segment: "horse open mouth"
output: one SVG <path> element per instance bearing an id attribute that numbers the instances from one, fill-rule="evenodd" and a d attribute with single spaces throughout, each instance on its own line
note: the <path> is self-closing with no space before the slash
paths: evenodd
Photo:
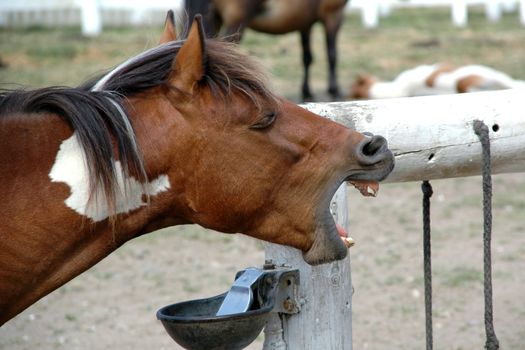
<path id="1" fill-rule="evenodd" d="M 336 223 L 330 211 L 330 202 L 342 182 L 336 182 L 327 193 L 325 199 L 319 208 L 320 211 L 318 217 L 313 244 L 308 251 L 304 252 L 303 257 L 305 261 L 311 265 L 316 265 L 326 263 L 345 258 L 348 253 L 348 248 L 354 245 L 353 239 L 349 236 L 342 226 Z M 375 197 L 379 190 L 379 181 L 383 180 L 394 169 L 394 158 L 390 152 L 390 157 L 385 158 L 388 159 L 373 170 L 366 172 L 357 172 L 344 179 L 343 183 L 351 183 L 364 197 Z"/>
<path id="2" fill-rule="evenodd" d="M 360 180 L 348 178 L 344 181 L 354 186 L 363 196 L 368 197 L 376 197 L 379 190 L 379 181 L 384 179 L 393 169 L 394 162 L 391 166 L 386 167 L 383 173 L 376 174 L 378 177 L 378 181 L 374 180 Z M 356 243 L 348 234 L 343 227 L 336 223 L 337 231 L 343 242 L 348 248 L 352 247 Z"/>
<path id="3" fill-rule="evenodd" d="M 319 212 L 314 237 L 314 242 L 308 251 L 304 252 L 303 257 L 306 262 L 311 265 L 316 265 L 326 263 L 345 258 L 348 253 L 348 249 L 355 244 L 353 238 L 349 237 L 344 228 L 336 223 L 330 210 L 330 202 L 340 184 L 336 184 L 327 194 L 327 198 L 319 208 Z M 377 181 L 360 180 L 349 180 L 348 182 L 358 189 L 363 196 L 375 196 L 379 189 L 379 185 Z"/>
<path id="4" fill-rule="evenodd" d="M 349 183 L 355 187 L 363 196 L 368 197 L 375 197 L 379 189 L 379 183 L 376 181 L 349 181 Z M 352 247 L 355 243 L 352 237 L 350 237 L 343 227 L 336 223 L 337 231 L 343 242 L 346 246 L 348 248 Z"/>

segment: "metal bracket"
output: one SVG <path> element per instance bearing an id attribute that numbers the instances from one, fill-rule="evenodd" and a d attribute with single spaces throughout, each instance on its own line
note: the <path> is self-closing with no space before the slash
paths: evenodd
<path id="1" fill-rule="evenodd" d="M 256 268 L 248 268 L 237 273 L 236 278 L 233 284 L 215 316 L 221 316 L 242 313 L 248 311 L 254 304 L 263 305 L 261 304 L 273 305 L 272 312 L 292 314 L 300 312 L 300 305 L 298 301 L 299 270 L 282 267 L 277 267 L 271 263 L 265 264 L 264 269 Z"/>
<path id="2" fill-rule="evenodd" d="M 249 310 L 254 301 L 253 292 L 254 285 L 258 282 L 259 278 L 264 274 L 264 270 L 253 268 L 248 268 L 235 280 L 219 309 L 215 316 L 221 316 L 245 312 Z"/>

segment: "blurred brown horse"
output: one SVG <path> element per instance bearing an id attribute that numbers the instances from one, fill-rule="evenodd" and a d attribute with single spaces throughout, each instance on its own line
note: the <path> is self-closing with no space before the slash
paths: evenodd
<path id="1" fill-rule="evenodd" d="M 262 75 L 250 59 L 237 52 L 232 44 L 213 40 L 206 40 L 198 17 L 194 22 L 186 40 L 175 40 L 174 25 L 169 15 L 160 45 L 130 59 L 97 80 L 77 88 L 52 87 L 28 91 L 5 91 L 0 94 L 0 189 L 3 199 L 0 203 L 0 326 L 36 301 L 92 266 L 130 239 L 164 227 L 192 223 L 228 233 L 241 232 L 257 238 L 299 248 L 309 264 L 319 264 L 342 258 L 348 253 L 328 209 L 330 198 L 344 179 L 358 183 L 382 180 L 392 170 L 393 158 L 383 137 L 363 135 L 314 114 L 275 96 L 266 88 Z"/>
<path id="2" fill-rule="evenodd" d="M 337 57 L 336 46 L 337 35 L 342 23 L 344 8 L 348 0 L 185 0 L 186 11 L 192 19 L 196 13 L 203 13 L 205 26 L 208 36 L 214 36 L 218 34 L 221 27 L 225 27 L 224 34 L 237 41 L 241 39 L 244 29 L 248 27 L 260 32 L 272 34 L 283 34 L 295 31 L 300 31 L 303 54 L 304 76 L 302 88 L 302 94 L 303 100 L 312 100 L 313 96 L 309 86 L 309 67 L 313 60 L 310 44 L 311 30 L 313 25 L 318 21 L 323 24 L 325 31 L 326 46 L 329 66 L 329 80 L 328 91 L 333 99 L 338 99 L 340 95 L 336 73 L 336 61 Z"/>

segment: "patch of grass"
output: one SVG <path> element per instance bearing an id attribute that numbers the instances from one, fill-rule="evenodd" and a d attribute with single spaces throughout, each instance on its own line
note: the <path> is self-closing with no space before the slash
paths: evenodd
<path id="1" fill-rule="evenodd" d="M 401 260 L 401 256 L 399 253 L 395 252 L 390 252 L 384 255 L 378 256 L 377 255 L 374 259 L 375 263 L 379 265 L 391 265 L 397 263 Z"/>
<path id="2" fill-rule="evenodd" d="M 214 232 L 210 230 L 207 230 L 197 225 L 189 225 L 184 227 L 184 229 L 179 233 L 181 237 L 191 240 L 195 240 L 209 242 L 216 241 L 223 238 L 219 236 L 226 236 L 225 234 Z"/>
<path id="3" fill-rule="evenodd" d="M 65 319 L 68 321 L 73 322 L 77 321 L 77 317 L 75 315 L 67 313 L 65 316 Z"/>
<path id="4" fill-rule="evenodd" d="M 467 267 L 456 267 L 451 270 L 445 271 L 442 270 L 437 272 L 436 274 L 443 282 L 443 284 L 449 287 L 459 288 L 470 284 L 474 282 L 478 283 L 483 281 L 482 271 L 480 270 Z"/>
<path id="5" fill-rule="evenodd" d="M 388 276 L 385 280 L 384 285 L 389 286 L 396 285 L 400 285 L 404 283 L 404 277 L 403 277 L 399 275 L 390 275 L 392 276 Z"/>
<path id="6" fill-rule="evenodd" d="M 184 278 L 182 279 L 183 283 L 182 287 L 184 291 L 190 293 L 194 293 L 198 292 L 202 290 L 202 286 L 199 286 L 195 284 L 188 279 Z"/>
<path id="7" fill-rule="evenodd" d="M 74 46 L 60 45 L 54 46 L 43 46 L 28 48 L 27 53 L 31 58 L 36 59 L 48 59 L 50 58 L 58 60 L 67 59 L 71 59 L 75 57 L 78 53 L 78 49 Z"/>
<path id="8" fill-rule="evenodd" d="M 389 310 L 389 314 L 391 315 L 400 314 L 404 316 L 413 316 L 417 311 L 418 313 L 418 307 L 414 304 L 396 304 L 392 306 L 391 306 Z"/>
<path id="9" fill-rule="evenodd" d="M 509 262 L 517 262 L 522 260 L 523 259 L 523 255 L 516 253 L 505 253 L 507 254 L 503 254 L 500 258 L 502 261 Z"/>

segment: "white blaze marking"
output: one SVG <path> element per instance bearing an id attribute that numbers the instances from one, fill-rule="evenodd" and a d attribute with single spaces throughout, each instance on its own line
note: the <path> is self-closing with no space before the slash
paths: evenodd
<path id="1" fill-rule="evenodd" d="M 79 143 L 75 132 L 71 137 L 63 141 L 58 152 L 53 166 L 49 174 L 52 182 L 64 182 L 71 188 L 71 194 L 65 201 L 66 205 L 81 215 L 86 216 L 96 222 L 104 220 L 109 217 L 109 210 L 104 193 L 101 189 L 97 190 L 92 199 L 91 203 L 88 206 L 89 192 L 89 172 L 86 164 L 84 152 Z M 145 184 L 142 184 L 132 177 L 125 177 L 122 168 L 121 161 L 115 161 L 115 167 L 117 176 L 117 180 L 119 189 L 116 196 L 116 214 L 125 213 L 138 208 L 147 204 L 143 199 L 144 194 L 152 196 L 168 190 L 170 186 L 168 175 L 162 174 L 152 181 Z"/>

